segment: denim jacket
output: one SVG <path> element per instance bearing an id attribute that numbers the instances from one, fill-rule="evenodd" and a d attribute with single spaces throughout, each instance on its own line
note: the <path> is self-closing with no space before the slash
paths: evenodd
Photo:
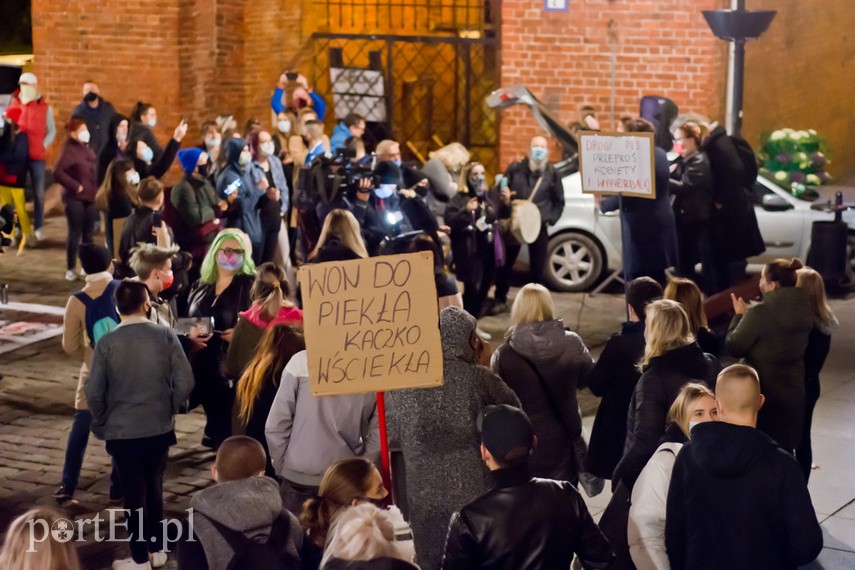
<path id="1" fill-rule="evenodd" d="M 124 319 L 117 329 L 101 338 L 95 348 L 90 375 L 84 387 L 92 418 L 92 432 L 97 438 L 107 440 L 121 440 L 157 436 L 171 431 L 174 427 L 174 416 L 183 402 L 188 398 L 194 383 L 192 370 L 177 337 L 171 329 L 153 323 L 143 316 Z"/>

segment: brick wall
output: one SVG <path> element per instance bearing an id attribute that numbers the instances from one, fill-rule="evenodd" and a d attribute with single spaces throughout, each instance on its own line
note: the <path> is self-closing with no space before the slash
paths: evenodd
<path id="1" fill-rule="evenodd" d="M 682 113 L 693 112 L 712 117 L 723 116 L 726 75 L 726 47 L 712 35 L 701 15 L 701 10 L 722 8 L 727 2 L 720 0 L 571 0 L 568 13 L 543 12 L 543 0 L 505 0 L 501 6 L 501 85 L 524 84 L 565 122 L 578 119 L 579 109 L 585 105 L 594 106 L 603 130 L 615 128 L 615 120 L 624 115 L 637 116 L 640 96 L 663 95 L 675 100 Z M 502 112 L 500 153 L 502 166 L 517 159 L 527 150 L 531 136 L 542 132 L 526 109 L 516 107 Z M 615 100 L 612 112 L 611 100 L 613 88 Z M 612 51 L 616 58 L 612 69 Z"/>
<path id="2" fill-rule="evenodd" d="M 797 0 L 753 0 L 748 4 L 752 10 L 773 9 L 779 11 L 769 29 L 758 41 L 747 44 L 744 133 L 751 143 L 759 142 L 761 134 L 783 127 L 802 129 L 813 128 L 828 138 L 832 160 L 829 173 L 840 179 L 855 172 L 855 154 L 852 150 L 852 136 L 855 131 L 855 108 L 852 103 L 855 92 L 855 34 L 851 25 L 855 20 L 855 3 L 851 0 L 826 0 L 822 2 L 801 2 Z"/>

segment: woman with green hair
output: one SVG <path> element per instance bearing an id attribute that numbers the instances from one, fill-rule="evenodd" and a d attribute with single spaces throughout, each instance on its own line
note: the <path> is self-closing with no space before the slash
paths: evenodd
<path id="1" fill-rule="evenodd" d="M 203 444 L 216 449 L 231 433 L 231 411 L 234 399 L 234 379 L 228 378 L 225 367 L 228 348 L 239 313 L 248 309 L 251 303 L 250 293 L 254 279 L 255 267 L 252 257 L 252 246 L 248 235 L 239 229 L 227 228 L 218 233 L 202 263 L 200 279 L 192 286 L 188 301 L 190 317 L 214 318 L 214 334 L 204 347 L 194 356 L 193 363 L 195 386 L 190 406 L 201 404 L 207 416 L 207 422 Z"/>

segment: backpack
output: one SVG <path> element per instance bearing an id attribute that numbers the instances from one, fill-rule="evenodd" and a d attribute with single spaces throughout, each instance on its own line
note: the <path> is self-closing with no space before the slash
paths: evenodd
<path id="1" fill-rule="evenodd" d="M 298 568 L 297 561 L 285 551 L 285 544 L 290 528 L 288 519 L 281 515 L 273 522 L 267 542 L 257 542 L 251 539 L 241 532 L 230 528 L 212 519 L 208 519 L 234 552 L 233 556 L 226 567 L 226 570 L 279 570 L 291 568 Z"/>
<path id="2" fill-rule="evenodd" d="M 115 292 L 121 281 L 113 279 L 107 286 L 101 295 L 94 299 L 82 291 L 73 294 L 85 306 L 85 326 L 90 348 L 94 346 L 103 336 L 116 329 L 120 321 L 119 314 L 116 307 Z"/>
<path id="3" fill-rule="evenodd" d="M 745 177 L 743 183 L 747 188 L 752 188 L 759 173 L 757 159 L 755 154 L 749 143 L 743 138 L 733 135 L 728 135 L 735 148 L 744 169 Z"/>

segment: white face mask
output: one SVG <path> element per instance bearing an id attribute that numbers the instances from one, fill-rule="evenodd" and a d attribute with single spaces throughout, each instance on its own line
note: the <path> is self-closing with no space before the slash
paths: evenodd
<path id="1" fill-rule="evenodd" d="M 37 88 L 31 85 L 21 85 L 20 88 L 19 98 L 24 105 L 38 98 L 38 92 Z"/>
<path id="2" fill-rule="evenodd" d="M 153 128 L 155 127 L 157 123 L 157 119 L 155 118 L 151 118 L 153 119 L 149 119 L 147 124 L 148 124 L 149 127 Z"/>
<path id="3" fill-rule="evenodd" d="M 123 132 L 121 132 L 116 135 L 117 142 L 122 143 L 126 141 L 127 139 L 127 133 Z"/>
<path id="4" fill-rule="evenodd" d="M 138 172 L 134 170 L 129 170 L 126 174 L 126 178 L 129 184 L 134 185 L 138 185 L 140 181 L 140 176 Z"/>
<path id="5" fill-rule="evenodd" d="M 241 166 L 248 164 L 251 161 L 252 157 L 251 153 L 248 151 L 243 151 L 240 155 L 238 161 Z"/>
<path id="6" fill-rule="evenodd" d="M 153 159 L 153 151 L 149 146 L 145 146 L 140 154 L 140 158 L 145 162 L 150 163 Z"/>
<path id="7" fill-rule="evenodd" d="M 79 142 L 86 144 L 90 142 L 91 135 L 89 131 L 85 130 L 78 133 L 77 138 Z"/>
<path id="8" fill-rule="evenodd" d="M 696 426 L 703 422 L 690 421 L 689 424 L 689 431 L 691 432 L 695 426 Z"/>
<path id="9" fill-rule="evenodd" d="M 221 137 L 211 137 L 205 138 L 205 144 L 208 149 L 216 148 L 221 145 Z"/>
<path id="10" fill-rule="evenodd" d="M 291 128 L 291 124 L 289 120 L 280 120 L 277 124 L 277 128 L 281 133 L 286 134 L 290 132 Z"/>
<path id="11" fill-rule="evenodd" d="M 268 141 L 261 144 L 259 148 L 264 155 L 268 156 L 273 156 L 275 150 L 275 146 L 273 141 Z"/>

